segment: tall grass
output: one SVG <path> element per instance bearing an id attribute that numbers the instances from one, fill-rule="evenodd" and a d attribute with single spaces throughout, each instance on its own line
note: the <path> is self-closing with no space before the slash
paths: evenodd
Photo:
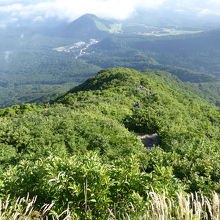
<path id="1" fill-rule="evenodd" d="M 29 220 L 33 219 L 36 220 L 47 219 L 60 220 L 58 219 L 68 220 L 72 219 L 70 215 L 69 209 L 66 210 L 59 215 L 54 211 L 53 210 L 54 203 L 48 204 L 44 204 L 39 210 L 36 206 L 37 196 L 36 196 L 31 199 L 30 200 L 29 195 L 28 194 L 26 198 L 18 198 L 15 202 L 11 202 L 9 197 L 4 201 L 0 200 L 0 220 Z"/>
<path id="2" fill-rule="evenodd" d="M 215 220 L 220 220 L 220 201 L 219 197 L 217 193 L 213 193 L 211 200 L 206 197 L 197 193 L 195 194 L 189 194 L 185 196 L 180 192 L 177 196 L 177 200 L 167 198 L 165 194 L 163 195 L 159 195 L 153 192 L 149 193 L 149 202 L 147 206 L 145 215 L 140 219 L 148 219 L 163 220 L 167 219 L 167 220 L 171 219 L 186 220 L 195 220 L 199 219 L 208 220 L 210 219 Z"/>
<path id="3" fill-rule="evenodd" d="M 182 193 L 177 194 L 177 199 L 173 199 L 167 198 L 166 194 L 160 195 L 154 192 L 148 193 L 148 201 L 145 205 L 144 210 L 141 214 L 137 212 L 135 204 L 130 204 L 132 212 L 128 214 L 118 213 L 116 209 L 112 209 L 105 210 L 109 213 L 107 220 L 113 220 L 122 219 L 131 220 L 135 219 L 140 220 L 173 220 L 171 219 L 180 220 L 220 220 L 220 199 L 218 193 L 213 193 L 211 199 L 209 199 L 205 196 L 198 194 L 199 193 L 185 195 Z M 73 220 L 78 219 L 74 214 L 74 210 L 69 210 L 71 209 L 64 210 L 61 214 L 57 214 L 53 209 L 54 204 L 47 204 L 43 205 L 39 210 L 36 205 L 37 197 L 30 199 L 29 195 L 25 198 L 19 198 L 15 203 L 11 202 L 9 197 L 4 201 L 0 200 L 0 220 L 28 220 L 32 219 L 37 220 L 46 219 L 60 220 L 58 219 L 67 220 Z"/>
<path id="4" fill-rule="evenodd" d="M 199 193 L 193 194 L 189 194 L 185 195 L 182 193 L 177 193 L 177 199 L 173 199 L 167 198 L 166 194 L 161 195 L 154 192 L 148 193 L 148 201 L 144 210 L 144 214 L 136 212 L 135 204 L 131 204 L 132 209 L 134 214 L 127 214 L 123 215 L 120 219 L 133 220 L 133 219 L 144 220 L 198 220 L 220 220 L 220 199 L 218 193 L 213 193 L 210 199 L 205 196 L 198 194 Z M 117 219 L 116 215 L 120 216 L 120 213 L 115 212 L 115 216 L 113 210 L 109 210 L 110 218 L 108 218 L 112 220 Z"/>

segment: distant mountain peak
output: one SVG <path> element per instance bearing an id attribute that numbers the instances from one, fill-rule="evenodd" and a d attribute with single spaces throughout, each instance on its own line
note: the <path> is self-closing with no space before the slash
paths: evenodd
<path id="1" fill-rule="evenodd" d="M 98 20 L 98 18 L 95 14 L 87 13 L 82 15 L 77 19 L 84 18 L 91 18 L 89 19 L 93 18 L 91 19 L 97 18 Z"/>
<path id="2" fill-rule="evenodd" d="M 89 21 L 93 21 L 97 19 L 97 20 L 99 19 L 101 19 L 96 16 L 97 15 L 87 13 L 85 14 L 84 14 L 79 17 L 71 22 L 71 24 L 77 22 L 85 21 L 85 20 Z"/>
<path id="3" fill-rule="evenodd" d="M 73 37 L 77 38 L 81 40 L 86 40 L 93 38 L 98 39 L 102 39 L 107 36 L 111 33 L 113 33 L 117 32 L 120 28 L 120 24 L 118 24 L 110 20 L 107 20 L 100 18 L 93 14 L 84 14 L 69 24 L 66 31 L 66 35 L 69 37 Z"/>

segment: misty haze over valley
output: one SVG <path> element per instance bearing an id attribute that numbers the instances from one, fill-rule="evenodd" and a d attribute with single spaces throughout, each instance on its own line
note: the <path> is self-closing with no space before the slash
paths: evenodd
<path id="1" fill-rule="evenodd" d="M 192 83 L 214 103 L 218 103 L 220 93 L 218 83 L 220 75 L 219 63 L 220 53 L 219 37 L 220 33 L 220 5 L 218 1 L 174 1 L 170 0 L 146 1 L 137 0 L 127 2 L 110 0 L 106 1 L 98 0 L 76 2 L 72 1 L 25 1 L 0 1 L 0 36 L 1 40 L 0 51 L 0 85 L 1 107 L 28 102 L 38 102 L 45 101 L 64 93 L 74 86 L 80 83 L 101 69 L 118 66 L 129 67 L 139 70 L 152 69 L 167 70 L 181 79 Z"/>

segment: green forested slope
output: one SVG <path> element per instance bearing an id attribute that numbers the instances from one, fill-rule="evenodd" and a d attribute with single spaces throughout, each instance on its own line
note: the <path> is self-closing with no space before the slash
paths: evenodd
<path id="1" fill-rule="evenodd" d="M 169 72 L 178 77 L 183 81 L 191 82 L 213 103 L 219 105 L 220 100 L 219 77 L 219 31 L 206 32 L 193 35 L 185 35 L 161 37 L 145 36 L 134 34 L 119 34 L 121 26 L 116 21 L 106 21 L 98 18 L 92 15 L 85 15 L 80 18 L 71 24 L 59 29 L 64 36 L 57 36 L 54 32 L 49 34 L 26 31 L 20 28 L 3 30 L 0 34 L 0 40 L 5 43 L 0 45 L 0 108 L 11 106 L 16 104 L 44 102 L 53 97 L 59 96 L 67 91 L 72 87 L 81 83 L 102 69 L 116 67 L 123 67 L 132 68 L 141 71 L 148 69 L 158 69 Z M 77 48 L 73 49 L 75 43 L 83 41 L 87 43 L 94 37 L 101 42 L 83 49 L 84 53 L 79 56 L 81 48 Z M 62 48 L 72 48 L 70 52 L 59 52 L 53 49 Z"/>
<path id="2" fill-rule="evenodd" d="M 103 68 L 108 68 L 121 66 L 122 67 L 132 68 L 141 71 L 148 69 L 157 69 L 169 72 L 176 76 L 183 81 L 190 82 L 203 93 L 206 98 L 211 102 L 219 106 L 220 99 L 219 84 L 219 56 L 220 58 L 219 49 L 219 30 L 216 31 L 204 32 L 198 34 L 160 37 L 156 37 L 133 35 L 114 35 L 104 39 L 89 49 L 96 52 L 91 55 L 87 55 L 82 57 L 87 63 L 94 64 Z"/>
<path id="3" fill-rule="evenodd" d="M 69 206 L 72 216 L 81 219 L 109 219 L 109 209 L 119 219 L 123 219 L 126 215 L 136 219 L 144 214 L 149 195 L 152 190 L 158 193 L 166 192 L 166 196 L 175 200 L 177 192 L 189 193 L 201 192 L 209 197 L 213 191 L 220 193 L 220 151 L 219 144 L 220 122 L 219 109 L 207 103 L 186 85 L 167 73 L 159 71 L 150 71 L 142 73 L 129 69 L 116 68 L 105 70 L 56 100 L 52 104 L 44 106 L 30 105 L 16 106 L 0 110 L 0 157 L 2 174 L 0 178 L 0 196 L 5 199 L 10 193 L 12 201 L 21 196 L 26 196 L 29 191 L 30 196 L 38 195 L 37 205 L 55 202 L 54 211 L 61 212 Z M 153 134 L 158 134 L 157 146 L 151 148 L 144 148 L 140 138 L 134 133 Z M 177 214 L 172 212 L 174 219 Z"/>

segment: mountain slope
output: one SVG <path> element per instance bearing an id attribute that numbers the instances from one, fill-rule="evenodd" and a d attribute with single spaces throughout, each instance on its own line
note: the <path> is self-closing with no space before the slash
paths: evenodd
<path id="1" fill-rule="evenodd" d="M 172 66 L 185 68 L 199 73 L 210 74 L 217 76 L 220 76 L 219 70 L 219 66 L 218 61 L 220 56 L 219 37 L 219 30 L 214 31 L 204 32 L 199 34 L 189 35 L 185 35 L 165 37 L 152 37 L 132 35 L 129 36 L 125 35 L 112 36 L 108 38 L 101 41 L 91 49 L 95 52 L 95 56 L 104 57 L 101 59 L 106 59 L 110 57 L 109 61 L 107 63 L 112 60 L 109 65 L 114 63 L 117 58 L 119 62 L 123 63 L 123 59 L 129 63 L 133 63 L 139 61 L 135 59 L 139 53 L 139 55 L 142 62 L 149 59 L 154 60 L 155 63 L 163 65 L 168 65 Z M 99 63 L 101 64 L 105 64 L 105 60 Z M 89 55 L 88 57 L 84 57 L 88 60 L 90 59 Z M 129 60 L 130 56 L 133 56 L 133 59 Z M 132 54 L 129 56 L 125 54 Z M 93 57 L 91 56 L 91 62 Z"/>
<path id="2" fill-rule="evenodd" d="M 110 210 L 115 209 L 118 216 L 132 215 L 134 220 L 136 215 L 144 214 L 146 205 L 149 200 L 149 193 L 153 191 L 161 194 L 165 191 L 168 198 L 176 199 L 176 192 L 202 192 L 209 195 L 214 191 L 220 194 L 220 171 L 220 151 L 219 147 L 220 133 L 220 109 L 211 105 L 194 93 L 193 89 L 173 77 L 168 73 L 160 71 L 149 71 L 142 73 L 131 69 L 121 68 L 114 68 L 101 71 L 95 76 L 89 79 L 84 83 L 74 88 L 64 96 L 57 99 L 53 104 L 44 106 L 30 105 L 16 106 L 0 110 L 0 168 L 2 172 L 0 179 L 0 192 L 2 197 L 7 198 L 8 194 L 15 201 L 17 197 L 26 196 L 28 191 L 30 196 L 38 196 L 38 206 L 45 204 L 55 203 L 54 207 L 55 211 L 60 213 L 68 207 L 71 213 L 79 219 L 84 219 L 88 216 L 95 219 L 108 219 Z M 157 135 L 156 146 L 145 148 L 140 139 L 140 132 L 147 137 L 153 134 Z M 85 200 L 89 210 L 85 210 Z M 176 219 L 175 213 L 170 213 Z M 134 206 L 138 211 L 134 213 Z"/>
<path id="3" fill-rule="evenodd" d="M 219 30 L 215 30 L 187 36 L 185 35 L 169 37 L 152 37 L 132 35 L 118 35 L 111 36 L 102 40 L 97 44 L 90 48 L 93 54 L 82 57 L 87 63 L 98 65 L 102 68 L 108 68 L 120 66 L 135 69 L 141 71 L 148 69 L 158 69 L 169 72 L 176 76 L 183 81 L 190 82 L 194 84 L 204 95 L 211 102 L 219 105 L 220 96 L 219 87 L 220 78 L 219 65 L 220 52 L 219 43 Z"/>
<path id="4" fill-rule="evenodd" d="M 115 22 L 110 20 L 106 20 L 99 18 L 96 16 L 92 14 L 85 14 L 74 21 L 68 25 L 65 31 L 65 35 L 69 37 L 73 37 L 79 39 L 88 39 L 93 38 L 100 39 L 105 37 L 112 33 L 120 31 L 121 27 L 120 25 Z"/>

